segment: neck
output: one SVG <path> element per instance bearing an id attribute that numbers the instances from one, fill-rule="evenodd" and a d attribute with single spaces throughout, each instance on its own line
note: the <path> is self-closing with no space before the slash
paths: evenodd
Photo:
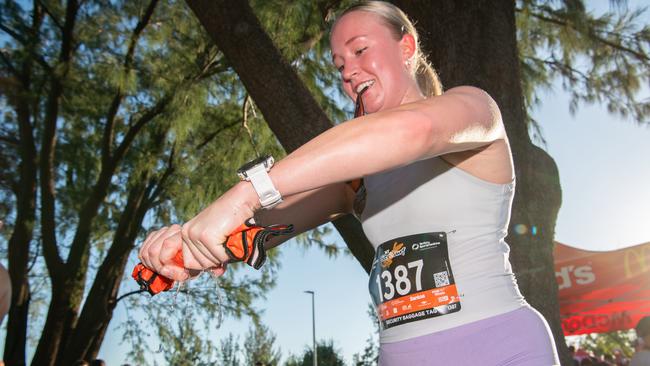
<path id="1" fill-rule="evenodd" d="M 414 80 L 414 84 L 409 87 L 406 92 L 403 98 L 402 99 L 402 104 L 410 103 L 422 100 L 426 98 L 419 89 L 416 82 Z"/>

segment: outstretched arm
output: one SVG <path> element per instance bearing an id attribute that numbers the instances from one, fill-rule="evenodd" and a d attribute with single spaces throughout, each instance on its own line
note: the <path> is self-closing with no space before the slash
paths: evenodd
<path id="1" fill-rule="evenodd" d="M 456 152 L 483 148 L 496 141 L 505 139 L 505 134 L 499 110 L 490 96 L 481 90 L 473 87 L 456 87 L 440 96 L 413 103 L 405 104 L 393 109 L 364 116 L 336 126 L 313 139 L 278 163 L 269 174 L 282 195 L 289 195 L 313 189 L 325 185 L 342 182 L 409 164 L 415 161 Z"/>
<path id="2" fill-rule="evenodd" d="M 421 159 L 463 151 L 476 150 L 478 156 L 490 150 L 490 146 L 499 144 L 507 146 L 505 133 L 498 108 L 490 96 L 481 90 L 471 87 L 454 88 L 439 96 L 358 118 L 336 126 L 313 139 L 276 164 L 269 174 L 280 193 L 288 199 L 295 195 L 307 197 L 310 192 L 322 192 L 339 187 L 347 181 L 405 165 Z M 227 261 L 228 257 L 222 245 L 227 235 L 261 208 L 258 198 L 250 182 L 240 182 L 182 227 L 184 263 L 187 268 L 209 268 Z M 484 162 L 490 171 L 490 165 L 509 165 L 509 154 L 493 154 Z M 312 216 L 310 220 L 303 221 L 305 229 L 320 222 L 326 217 Z M 286 210 L 287 218 L 303 220 L 299 210 Z M 276 212 L 262 213 L 261 216 L 279 217 L 280 209 Z M 307 199 L 294 202 L 307 208 Z M 163 267 L 168 263 L 161 259 L 159 266 Z"/>

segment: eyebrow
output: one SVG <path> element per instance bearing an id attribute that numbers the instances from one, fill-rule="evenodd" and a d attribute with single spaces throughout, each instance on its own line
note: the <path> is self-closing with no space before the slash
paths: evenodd
<path id="1" fill-rule="evenodd" d="M 351 38 L 347 40 L 344 44 L 346 46 L 353 42 L 354 41 L 359 38 L 366 37 L 368 36 L 365 34 L 361 34 L 363 35 L 358 35 Z M 332 54 L 332 61 L 333 63 L 336 56 L 337 56 L 336 54 Z"/>

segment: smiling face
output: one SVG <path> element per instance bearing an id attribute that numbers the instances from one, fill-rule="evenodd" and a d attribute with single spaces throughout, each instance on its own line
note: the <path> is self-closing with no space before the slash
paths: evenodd
<path id="1" fill-rule="evenodd" d="M 371 113 L 395 107 L 403 103 L 412 101 L 421 97 L 414 79 L 406 63 L 412 56 L 414 52 L 414 40 L 409 34 L 398 40 L 388 27 L 384 24 L 379 16 L 365 11 L 352 11 L 339 19 L 332 30 L 331 40 L 332 58 L 335 65 L 341 74 L 344 92 L 354 101 L 358 92 L 368 86 L 363 95 L 363 99 L 366 112 Z"/>

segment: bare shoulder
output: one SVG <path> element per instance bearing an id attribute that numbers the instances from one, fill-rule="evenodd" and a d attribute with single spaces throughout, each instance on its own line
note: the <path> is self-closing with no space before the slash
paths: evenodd
<path id="1" fill-rule="evenodd" d="M 466 103 L 476 110 L 484 113 L 488 113 L 500 121 L 501 117 L 499 108 L 495 100 L 484 90 L 473 86 L 459 86 L 447 90 L 443 95 L 453 96 L 456 99 L 462 100 L 462 102 Z"/>
<path id="2" fill-rule="evenodd" d="M 485 144 L 477 148 L 455 151 L 443 156 L 445 160 L 454 165 L 481 179 L 494 183 L 506 183 L 512 181 L 514 175 L 511 152 L 501 114 L 496 102 L 485 90 L 471 86 L 458 86 L 450 89 L 443 94 L 458 101 L 471 116 L 470 119 L 474 120 L 477 126 L 490 132 Z"/>
<path id="3" fill-rule="evenodd" d="M 459 96 L 464 98 L 468 98 L 476 102 L 490 103 L 494 102 L 491 96 L 484 90 L 480 88 L 472 86 L 462 85 L 464 86 L 457 86 L 449 89 L 444 92 L 443 95 L 450 95 Z"/>
<path id="4" fill-rule="evenodd" d="M 426 105 L 432 107 L 436 106 L 436 110 L 442 110 L 451 112 L 467 118 L 477 119 L 485 123 L 497 123 L 501 122 L 501 114 L 498 106 L 495 100 L 484 90 L 473 86 L 458 86 L 446 90 L 442 95 L 429 98 L 426 99 Z"/>

